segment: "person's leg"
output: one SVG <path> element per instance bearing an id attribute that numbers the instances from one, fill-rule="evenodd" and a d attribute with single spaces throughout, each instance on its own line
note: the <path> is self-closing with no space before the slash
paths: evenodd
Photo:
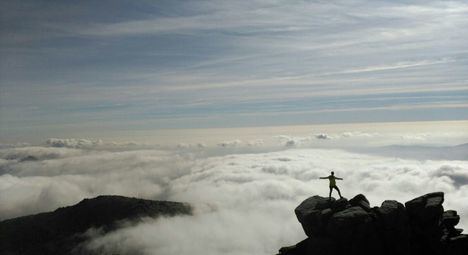
<path id="1" fill-rule="evenodd" d="M 338 191 L 340 198 L 342 198 L 339 188 L 337 186 L 333 187 Z"/>
<path id="2" fill-rule="evenodd" d="M 332 187 L 330 187 L 329 195 L 329 199 L 331 199 Z"/>

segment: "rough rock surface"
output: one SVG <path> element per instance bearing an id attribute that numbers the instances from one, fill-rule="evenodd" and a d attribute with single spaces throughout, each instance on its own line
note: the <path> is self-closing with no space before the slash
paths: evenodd
<path id="1" fill-rule="evenodd" d="M 137 221 L 143 217 L 173 216 L 181 214 L 191 214 L 192 210 L 190 205 L 182 203 L 165 201 L 156 201 L 118 196 L 101 196 L 91 199 L 85 199 L 75 205 L 58 209 L 52 212 L 38 214 L 11 219 L 0 222 L 0 254 L 70 254 L 75 247 L 86 240 L 86 235 L 82 234 L 91 228 L 96 228 L 104 233 L 116 229 L 120 222 Z"/>
<path id="2" fill-rule="evenodd" d="M 443 205 L 444 199 L 444 192 L 435 192 L 418 197 L 403 204 L 393 200 L 385 200 L 380 207 L 371 207 L 369 202 L 365 196 L 360 194 L 349 200 L 344 198 L 337 200 L 316 196 L 310 197 L 300 204 L 294 211 L 308 238 L 293 246 L 280 248 L 279 255 L 307 255 L 311 254 L 326 255 L 344 254 L 349 255 L 364 255 L 368 254 L 377 255 L 468 255 L 468 235 L 461 234 L 463 230 L 454 227 L 459 223 L 460 217 L 455 210 L 444 211 Z"/>

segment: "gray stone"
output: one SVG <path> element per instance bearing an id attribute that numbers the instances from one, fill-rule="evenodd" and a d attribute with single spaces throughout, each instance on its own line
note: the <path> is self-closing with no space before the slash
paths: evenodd
<path id="1" fill-rule="evenodd" d="M 385 229 L 400 229 L 407 224 L 408 220 L 406 213 L 405 207 L 400 203 L 394 200 L 386 200 L 382 203 L 381 207 L 377 209 L 384 225 Z"/>
<path id="2" fill-rule="evenodd" d="M 331 209 L 332 204 L 336 200 L 318 196 L 314 196 L 305 200 L 295 209 L 295 213 L 299 222 L 300 222 L 307 236 L 311 236 L 323 233 L 326 225 L 326 222 L 331 215 L 331 210 L 326 211 L 322 213 L 325 209 Z"/>
<path id="3" fill-rule="evenodd" d="M 365 211 L 369 212 L 371 209 L 370 204 L 367 198 L 362 194 L 358 194 L 350 200 L 349 201 L 350 205 L 353 206 L 358 206 L 365 210 Z"/>
<path id="4" fill-rule="evenodd" d="M 345 198 L 341 198 L 332 203 L 332 210 L 333 212 L 337 212 L 342 211 L 350 207 L 350 205 L 347 199 Z"/>
<path id="5" fill-rule="evenodd" d="M 419 197 L 409 201 L 405 203 L 405 206 L 409 216 L 415 220 L 423 224 L 430 223 L 436 224 L 442 215 L 443 211 L 442 203 L 444 202 L 444 192 L 433 192 L 435 193 L 430 193 Z"/>
<path id="6" fill-rule="evenodd" d="M 355 206 L 336 213 L 330 218 L 329 223 L 327 229 L 327 233 L 332 236 L 342 238 L 346 238 L 347 237 L 351 238 L 351 236 L 355 231 L 359 225 L 365 225 L 372 222 L 372 218 L 370 214 L 360 207 Z"/>
<path id="7" fill-rule="evenodd" d="M 442 216 L 442 220 L 443 224 L 449 227 L 453 227 L 457 225 L 458 224 L 460 220 L 460 216 L 456 214 L 458 213 L 457 212 L 453 210 L 449 210 L 445 212 L 444 212 Z"/>
<path id="8" fill-rule="evenodd" d="M 393 200 L 387 200 L 383 202 L 381 207 L 376 210 L 379 216 L 379 219 L 383 241 L 385 249 L 388 254 L 396 254 L 405 255 L 409 254 L 409 235 L 408 218 L 403 204 Z"/>

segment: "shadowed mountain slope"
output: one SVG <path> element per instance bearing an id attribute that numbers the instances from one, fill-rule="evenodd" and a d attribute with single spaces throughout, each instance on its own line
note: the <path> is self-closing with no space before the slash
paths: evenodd
<path id="1" fill-rule="evenodd" d="M 121 196 L 100 196 L 92 199 L 85 199 L 75 205 L 67 207 L 60 208 L 52 212 L 43 213 L 6 220 L 0 222 L 0 254 L 69 254 L 74 247 L 86 240 L 86 235 L 82 235 L 85 231 L 91 228 L 97 228 L 104 233 L 116 229 L 122 221 L 137 221 L 143 217 L 151 217 L 185 215 L 189 215 L 193 212 L 190 205 L 183 203 L 164 201 L 156 201 L 125 197 Z"/>

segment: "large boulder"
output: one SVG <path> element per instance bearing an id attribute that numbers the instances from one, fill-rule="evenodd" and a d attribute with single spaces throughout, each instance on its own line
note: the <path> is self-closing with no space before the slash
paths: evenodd
<path id="1" fill-rule="evenodd" d="M 341 198 L 337 200 L 333 203 L 332 204 L 332 208 L 331 208 L 333 212 L 339 212 L 344 210 L 350 207 L 350 204 L 347 199 L 342 197 L 343 198 Z"/>
<path id="2" fill-rule="evenodd" d="M 420 224 L 434 223 L 438 222 L 443 212 L 444 192 L 435 192 L 434 193 L 430 193 L 416 198 L 405 203 L 405 206 L 407 210 L 409 217 L 416 221 L 422 223 Z"/>
<path id="3" fill-rule="evenodd" d="M 445 211 L 442 216 L 442 222 L 445 226 L 449 227 L 453 227 L 457 225 L 459 223 L 460 219 L 460 217 L 455 210 L 447 210 L 449 211 Z"/>
<path id="4" fill-rule="evenodd" d="M 382 204 L 380 208 L 378 208 L 379 215 L 383 222 L 383 226 L 385 229 L 400 230 L 406 230 L 407 228 L 408 219 L 405 208 L 402 204 L 397 201 L 393 200 L 385 200 Z"/>
<path id="5" fill-rule="evenodd" d="M 319 196 L 314 196 L 309 198 L 304 201 L 295 209 L 295 213 L 299 222 L 300 222 L 307 236 L 319 235 L 324 233 L 325 229 L 328 219 L 332 214 L 332 206 L 335 201 L 334 198 L 326 198 Z"/>
<path id="6" fill-rule="evenodd" d="M 441 219 L 442 233 L 442 235 L 441 240 L 446 243 L 448 243 L 450 239 L 450 238 L 458 236 L 462 233 L 463 230 L 455 228 L 455 226 L 459 223 L 460 219 L 460 217 L 455 210 L 449 210 L 445 212 L 444 212 Z"/>
<path id="7" fill-rule="evenodd" d="M 341 238 L 346 238 L 351 237 L 354 232 L 356 232 L 357 228 L 368 224 L 372 222 L 372 216 L 360 207 L 354 206 L 342 211 L 336 213 L 330 218 L 329 223 L 327 229 L 328 234 L 334 237 Z"/>
<path id="8" fill-rule="evenodd" d="M 410 248 L 413 254 L 417 251 L 420 251 L 425 254 L 443 254 L 444 246 L 440 241 L 444 235 L 444 229 L 440 226 L 440 222 L 443 212 L 444 192 L 433 192 L 413 199 L 405 203 L 406 210 L 410 221 L 409 223 L 410 227 Z"/>
<path id="9" fill-rule="evenodd" d="M 392 200 L 387 200 L 382 203 L 381 207 L 376 209 L 375 212 L 378 215 L 376 220 L 381 234 L 383 246 L 384 246 L 385 254 L 396 254 L 405 255 L 409 254 L 409 234 L 408 219 L 405 208 L 402 204 L 396 201 Z"/>
<path id="10" fill-rule="evenodd" d="M 355 254 L 369 254 L 367 249 L 372 250 L 372 254 L 378 254 L 382 249 L 380 240 L 378 240 L 376 228 L 371 214 L 367 212 L 359 206 L 353 206 L 336 213 L 330 218 L 326 233 L 333 238 L 338 244 L 340 253 Z"/>
<path id="11" fill-rule="evenodd" d="M 353 206 L 358 206 L 365 210 L 365 211 L 369 212 L 371 209 L 370 204 L 367 198 L 362 194 L 358 194 L 350 200 L 349 201 L 350 205 Z"/>

